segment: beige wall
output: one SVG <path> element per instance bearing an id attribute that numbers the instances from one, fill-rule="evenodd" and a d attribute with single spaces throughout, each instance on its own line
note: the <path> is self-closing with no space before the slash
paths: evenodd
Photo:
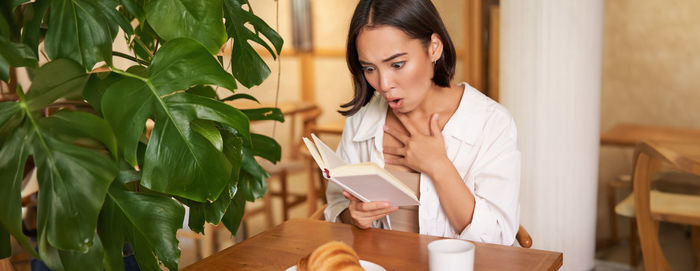
<path id="1" fill-rule="evenodd" d="M 605 131 L 620 122 L 661 125 L 700 127 L 700 15 L 700 1 L 692 0 L 607 0 L 605 4 L 605 12 L 601 111 L 601 131 Z M 609 222 L 606 204 L 607 194 L 605 183 L 616 175 L 631 172 L 632 162 L 632 149 L 602 146 L 600 152 L 600 181 L 598 201 L 598 229 L 599 237 L 609 237 Z M 626 232 L 627 224 L 626 219 L 624 223 L 618 226 L 620 232 Z M 626 191 L 618 193 L 618 197 L 626 197 Z"/>

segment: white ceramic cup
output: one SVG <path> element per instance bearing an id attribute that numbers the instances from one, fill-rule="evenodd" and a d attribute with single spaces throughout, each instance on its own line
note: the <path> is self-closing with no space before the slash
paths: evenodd
<path id="1" fill-rule="evenodd" d="M 458 239 L 442 239 L 440 240 L 433 241 L 428 244 L 429 258 L 429 269 L 432 271 L 450 271 L 454 270 L 465 271 L 472 271 L 474 268 L 474 260 L 475 246 L 470 242 Z"/>

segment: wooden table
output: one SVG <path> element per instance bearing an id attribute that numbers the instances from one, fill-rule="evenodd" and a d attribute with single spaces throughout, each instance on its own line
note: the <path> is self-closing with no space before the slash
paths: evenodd
<path id="1" fill-rule="evenodd" d="M 633 147 L 638 143 L 646 140 L 659 141 L 685 141 L 694 140 L 700 138 L 700 128 L 671 127 L 667 126 L 641 125 L 637 124 L 622 123 L 616 125 L 611 129 L 602 134 L 600 139 L 602 145 L 615 145 L 620 146 Z"/>
<path id="2" fill-rule="evenodd" d="M 296 264 L 297 260 L 311 252 L 317 247 L 331 240 L 340 240 L 352 246 L 357 252 L 361 259 L 376 263 L 389 270 L 428 270 L 428 242 L 442 238 L 411 233 L 375 229 L 361 230 L 350 225 L 309 219 L 292 219 L 276 227 L 226 249 L 184 269 L 187 270 L 283 270 Z M 475 270 L 556 270 L 563 265 L 563 253 L 516 247 L 479 243 L 475 243 Z"/>

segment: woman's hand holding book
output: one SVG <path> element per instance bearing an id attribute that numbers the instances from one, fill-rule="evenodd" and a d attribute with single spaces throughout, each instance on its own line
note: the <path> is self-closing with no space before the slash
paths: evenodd
<path id="1" fill-rule="evenodd" d="M 341 214 L 341 218 L 347 223 L 351 223 L 361 229 L 366 229 L 371 227 L 373 222 L 384 217 L 392 213 L 399 208 L 395 206 L 390 206 L 389 202 L 363 202 L 344 190 L 342 195 L 350 201 L 348 209 L 342 213 L 347 215 Z"/>

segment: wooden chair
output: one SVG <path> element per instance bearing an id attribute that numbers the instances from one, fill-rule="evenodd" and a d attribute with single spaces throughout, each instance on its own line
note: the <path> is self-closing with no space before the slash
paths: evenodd
<path id="1" fill-rule="evenodd" d="M 700 176 L 700 139 L 693 142 L 676 142 L 646 141 L 638 144 L 635 150 L 635 162 L 633 174 L 633 188 L 636 223 L 639 231 L 645 270 L 671 270 L 659 244 L 658 231 L 658 223 L 662 221 L 692 225 L 691 237 L 696 256 L 696 263 L 700 263 L 700 223 L 700 196 L 651 192 L 651 177 L 659 170 L 661 163 L 666 163 L 677 169 Z"/>
<path id="2" fill-rule="evenodd" d="M 522 247 L 526 248 L 530 248 L 532 245 L 532 239 L 531 237 L 525 228 L 521 225 L 520 225 L 517 233 L 516 234 L 516 239 L 520 245 Z M 323 212 L 327 206 L 328 205 L 324 205 L 324 206 L 315 212 L 309 217 L 310 219 L 323 220 L 325 219 L 324 216 Z"/>
<path id="3" fill-rule="evenodd" d="M 5 271 L 13 271 L 15 270 L 11 262 L 9 256 L 8 258 L 0 259 L 0 270 Z"/>
<path id="4" fill-rule="evenodd" d="M 632 184 L 631 179 L 631 175 L 625 174 L 618 176 L 617 180 L 608 183 L 609 192 L 609 201 L 611 218 L 611 236 L 613 242 L 617 242 L 617 226 L 616 215 L 630 219 L 629 240 L 630 266 L 636 266 L 638 262 L 637 257 L 638 253 L 637 238 L 638 240 L 637 228 L 635 220 L 634 193 L 631 193 L 618 203 L 615 200 L 615 190 L 624 187 L 631 188 Z M 664 199 L 674 194 L 664 192 L 665 190 L 683 191 L 687 194 L 700 194 L 700 176 L 674 171 L 669 171 L 652 177 L 651 181 L 652 185 L 651 198 Z M 662 204 L 666 201 L 660 200 L 658 204 Z"/>

